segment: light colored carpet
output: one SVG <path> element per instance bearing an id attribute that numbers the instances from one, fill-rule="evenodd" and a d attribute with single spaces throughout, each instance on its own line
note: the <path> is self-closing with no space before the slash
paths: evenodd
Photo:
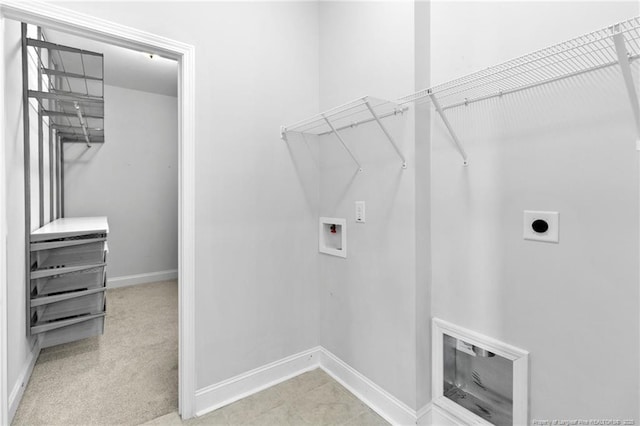
<path id="1" fill-rule="evenodd" d="M 107 291 L 107 316 L 105 335 L 42 350 L 13 422 L 16 425 L 137 425 L 177 410 L 178 391 L 178 294 L 176 281 L 139 285 Z"/>

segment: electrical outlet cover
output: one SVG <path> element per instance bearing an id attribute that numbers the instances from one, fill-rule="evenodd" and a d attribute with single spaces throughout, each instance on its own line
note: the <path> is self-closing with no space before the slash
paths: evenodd
<path id="1" fill-rule="evenodd" d="M 355 214 L 355 221 L 359 223 L 365 223 L 366 220 L 365 215 L 365 202 L 363 201 L 356 201 L 355 204 L 356 213 Z"/>
<path id="2" fill-rule="evenodd" d="M 523 232 L 523 238 L 527 240 L 557 243 L 559 242 L 559 212 L 543 211 L 524 211 Z"/>

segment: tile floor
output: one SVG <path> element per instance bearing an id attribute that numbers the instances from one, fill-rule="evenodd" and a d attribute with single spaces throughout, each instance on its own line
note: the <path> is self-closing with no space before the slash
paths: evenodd
<path id="1" fill-rule="evenodd" d="M 204 416 L 183 422 L 176 412 L 158 418 L 145 425 L 219 425 L 234 426 L 238 425 L 275 426 L 337 425 L 354 426 L 376 426 L 389 424 L 352 394 L 319 368 L 296 377 L 212 412 Z"/>

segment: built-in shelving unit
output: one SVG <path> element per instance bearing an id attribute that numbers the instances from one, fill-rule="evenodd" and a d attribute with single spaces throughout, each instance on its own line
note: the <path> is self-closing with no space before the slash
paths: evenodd
<path id="1" fill-rule="evenodd" d="M 402 162 L 402 168 L 406 168 L 406 160 L 392 136 L 382 122 L 383 118 L 399 115 L 406 111 L 409 107 L 391 101 L 365 96 L 313 116 L 293 124 L 281 127 L 281 138 L 287 141 L 287 134 L 292 132 L 322 136 L 330 134 L 334 134 L 355 163 L 360 171 L 362 171 L 361 164 L 349 148 L 340 132 L 345 129 L 354 128 L 365 123 L 376 122 L 379 127 L 391 144 Z"/>
<path id="2" fill-rule="evenodd" d="M 31 335 L 38 335 L 43 348 L 102 334 L 104 330 L 104 320 L 106 309 L 106 266 L 108 223 L 106 217 L 88 217 L 84 218 L 61 218 L 53 221 L 31 233 L 30 240 L 30 277 L 28 289 L 28 330 Z"/>
<path id="3" fill-rule="evenodd" d="M 21 29 L 23 116 L 23 131 L 25 224 L 26 320 L 27 335 L 37 337 L 40 347 L 48 347 L 102 334 L 106 312 L 106 264 L 108 224 L 105 217 L 89 218 L 64 218 L 64 143 L 94 144 L 104 142 L 104 109 L 103 58 L 102 54 L 48 42 L 42 29 L 22 22 Z M 32 226 L 32 193 L 38 194 L 38 226 Z M 38 156 L 38 171 L 32 170 L 32 152 Z M 38 185 L 30 184 L 33 173 L 38 177 Z M 48 199 L 49 212 L 45 215 L 45 195 Z M 45 158 L 50 164 L 45 168 Z M 37 127 L 37 145 L 35 135 Z"/>
<path id="4" fill-rule="evenodd" d="M 466 165 L 467 155 L 453 128 L 445 115 L 445 111 L 489 99 L 502 96 L 610 67 L 619 66 L 625 83 L 634 117 L 640 150 L 640 108 L 630 66 L 632 62 L 640 57 L 640 16 L 625 21 L 517 58 L 472 74 L 416 92 L 399 100 L 400 105 L 429 98 L 442 119 Z"/>
<path id="5" fill-rule="evenodd" d="M 51 43 L 43 40 L 27 38 L 26 43 L 29 48 L 35 49 L 39 76 L 37 80 L 49 83 L 28 91 L 28 97 L 37 99 L 43 117 L 48 117 L 52 129 L 54 129 L 61 142 L 75 142 L 86 143 L 88 147 L 93 143 L 104 143 L 104 97 L 103 74 L 103 54 Z"/>

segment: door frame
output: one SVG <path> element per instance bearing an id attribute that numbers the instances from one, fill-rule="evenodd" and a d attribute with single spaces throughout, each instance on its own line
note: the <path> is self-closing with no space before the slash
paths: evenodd
<path id="1" fill-rule="evenodd" d="M 195 249 L 195 50 L 194 46 L 40 1 L 23 2 L 11 0 L 0 0 L 0 29 L 3 35 L 5 18 L 57 30 L 130 49 L 153 53 L 178 61 L 179 194 L 179 246 L 178 250 L 179 316 L 179 412 L 185 420 L 195 415 Z M 5 153 L 1 147 L 0 154 L 0 252 L 0 296 L 0 424 L 8 424 L 7 341 L 7 304 L 6 249 L 7 226 L 6 219 L 5 168 Z M 5 52 L 2 44 L 0 59 L 0 99 L 4 99 L 5 87 Z M 5 135 L 6 125 L 3 112 L 0 116 L 0 135 Z"/>

